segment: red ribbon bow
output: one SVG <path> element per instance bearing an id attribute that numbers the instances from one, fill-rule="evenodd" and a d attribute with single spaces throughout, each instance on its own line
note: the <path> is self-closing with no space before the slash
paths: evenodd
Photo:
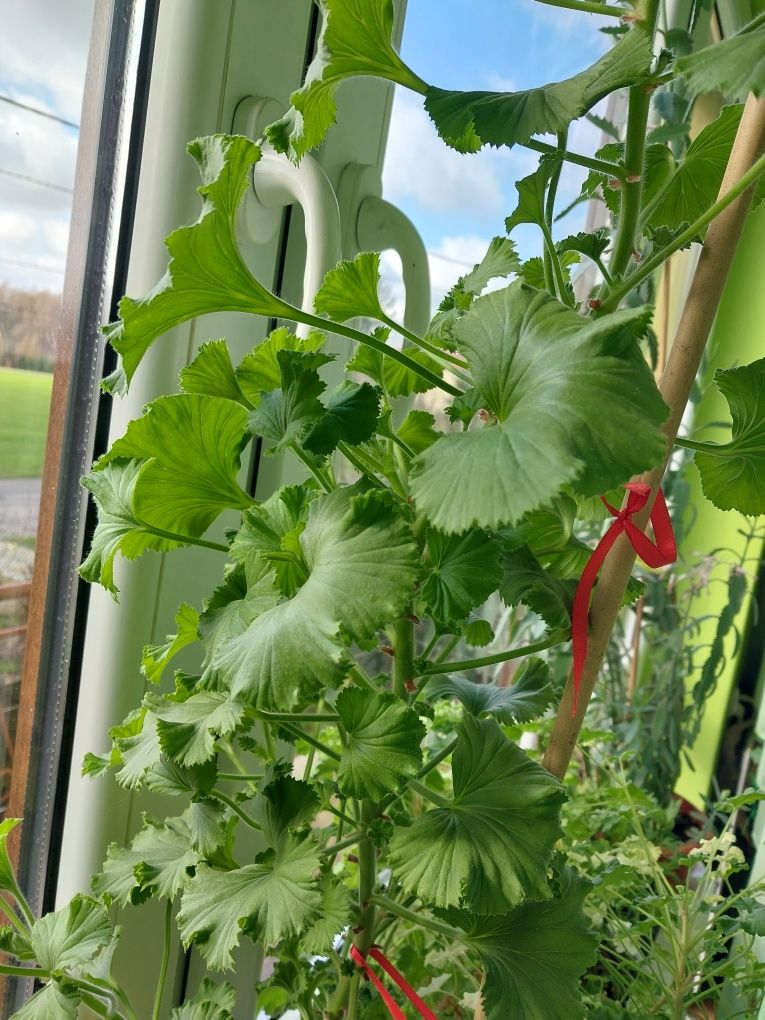
<path id="1" fill-rule="evenodd" d="M 582 574 L 575 593 L 572 610 L 572 631 L 574 698 L 572 715 L 576 714 L 582 672 L 587 655 L 588 633 L 588 617 L 590 598 L 598 572 L 619 535 L 625 533 L 639 557 L 650 567 L 666 566 L 677 559 L 676 545 L 671 522 L 662 490 L 658 491 L 650 516 L 655 538 L 655 544 L 630 519 L 647 504 L 652 488 L 645 483 L 629 483 L 625 486 L 628 491 L 627 506 L 621 510 L 616 509 L 603 497 L 599 497 L 615 519 L 594 550 Z"/>
<path id="2" fill-rule="evenodd" d="M 430 1010 L 402 976 L 378 948 L 372 947 L 369 951 L 368 955 L 377 962 L 390 977 L 413 1005 L 424 1020 L 437 1020 L 435 1014 Z M 365 974 L 374 984 L 394 1020 L 407 1020 L 405 1014 L 393 999 L 379 978 L 370 968 L 365 957 L 356 947 L 352 945 L 350 953 L 352 959 L 363 970 Z"/>

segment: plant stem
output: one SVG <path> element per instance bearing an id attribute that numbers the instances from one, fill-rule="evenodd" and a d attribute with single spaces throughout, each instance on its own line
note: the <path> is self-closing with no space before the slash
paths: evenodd
<path id="1" fill-rule="evenodd" d="M 640 268 L 606 294 L 601 307 L 601 313 L 615 309 L 623 298 L 639 283 L 653 272 L 675 252 L 698 236 L 701 231 L 719 217 L 726 209 L 752 186 L 765 171 L 765 155 L 762 155 L 736 183 L 729 188 L 702 216 L 679 235 L 666 247 L 641 263 Z"/>
<path id="2" fill-rule="evenodd" d="M 319 317 L 290 306 L 290 312 L 286 317 L 316 328 L 324 332 L 331 332 L 366 345 L 381 354 L 394 360 L 423 379 L 453 396 L 460 396 L 462 391 L 451 385 L 429 370 L 413 361 L 402 352 L 371 336 L 346 325 Z"/>
<path id="3" fill-rule="evenodd" d="M 362 956 L 366 956 L 374 941 L 376 911 L 373 898 L 376 882 L 376 862 L 377 850 L 366 834 L 358 842 L 359 870 L 359 902 L 360 912 L 358 924 L 359 929 L 354 940 L 354 944 Z M 361 806 L 361 816 L 363 824 L 368 825 L 375 819 L 377 812 L 375 805 L 370 801 L 364 800 Z"/>
<path id="4" fill-rule="evenodd" d="M 555 631 L 547 638 L 521 647 L 508 650 L 479 658 L 454 662 L 431 663 L 423 670 L 422 675 L 431 675 L 478 668 L 526 656 L 549 648 L 568 640 L 569 636 L 568 632 L 560 631 Z"/>
<path id="5" fill-rule="evenodd" d="M 381 894 L 375 894 L 373 899 L 377 906 L 418 926 L 426 928 L 436 933 L 443 935 L 452 941 L 465 942 L 465 936 L 461 931 L 431 917 L 424 917 Z"/>
<path id="6" fill-rule="evenodd" d="M 21 919 L 16 914 L 11 904 L 9 903 L 0 896 L 0 916 L 4 916 L 24 939 L 28 941 L 29 935 L 29 928 L 25 926 Z M 34 920 L 31 920 L 30 925 L 34 923 Z"/>
<path id="7" fill-rule="evenodd" d="M 561 148 L 535 139 L 531 139 L 522 146 L 545 155 L 560 155 L 566 161 L 622 181 L 626 176 L 627 172 L 622 165 L 572 152 L 565 148 Z"/>
<path id="8" fill-rule="evenodd" d="M 752 168 L 762 161 L 765 148 L 765 98 L 757 100 L 750 95 L 740 123 L 716 206 L 734 191 L 739 198 L 725 203 L 724 211 L 711 222 L 661 381 L 660 391 L 669 408 L 669 416 L 662 428 L 668 442 L 663 463 L 641 479 L 656 491 L 659 486 L 690 395 L 733 260 L 752 203 Z M 570 678 L 560 703 L 543 763 L 551 773 L 561 779 L 565 776 L 618 614 L 635 559 L 635 552 L 624 536 L 620 536 L 603 567 L 593 598 L 588 651 L 582 674 L 577 710 L 573 712 L 573 684 Z M 648 522 L 653 500 L 633 519 L 637 527 L 644 528 Z M 742 188 L 739 184 L 746 179 L 749 183 Z"/>
<path id="9" fill-rule="evenodd" d="M 393 692 L 400 698 L 405 699 L 407 695 L 407 683 L 412 680 L 415 672 L 413 663 L 414 653 L 414 622 L 406 616 L 402 616 L 394 625 L 394 638 L 395 654 L 393 658 Z M 404 611 L 408 613 L 411 607 Z"/>
<path id="10" fill-rule="evenodd" d="M 298 738 L 306 741 L 327 756 L 339 762 L 341 757 L 335 752 L 299 727 L 283 721 L 280 725 Z"/>
<path id="11" fill-rule="evenodd" d="M 412 779 L 408 784 L 409 789 L 418 794 L 425 799 L 435 804 L 441 808 L 448 809 L 452 809 L 452 803 L 416 780 Z"/>
<path id="12" fill-rule="evenodd" d="M 258 710 L 257 715 L 268 721 L 302 723 L 314 723 L 318 722 L 339 723 L 340 717 L 335 713 L 287 713 Z"/>
<path id="13" fill-rule="evenodd" d="M 347 1020 L 358 1020 L 359 991 L 360 987 L 361 972 L 357 969 L 350 978 L 350 983 L 347 1012 Z"/>
<path id="14" fill-rule="evenodd" d="M 232 810 L 250 827 L 257 830 L 261 830 L 261 826 L 231 798 L 214 788 L 209 795 L 225 804 Z"/>
<path id="15" fill-rule="evenodd" d="M 172 921 L 172 900 L 169 899 L 166 905 L 163 938 L 163 953 L 160 967 L 160 971 L 156 990 L 152 1015 L 152 1020 L 160 1020 L 160 1013 L 168 969 L 171 945 Z"/>
<path id="16" fill-rule="evenodd" d="M 295 444 L 290 447 L 296 455 L 305 465 L 326 493 L 331 492 L 334 488 L 325 474 L 302 449 L 299 444 Z"/>
<path id="17" fill-rule="evenodd" d="M 50 972 L 42 969 L 33 967 L 15 966 L 0 964 L 0 974 L 25 978 L 33 978 L 41 981 L 50 979 Z"/>
<path id="18" fill-rule="evenodd" d="M 564 9 L 574 10 L 582 12 L 618 18 L 623 18 L 626 9 L 593 0 L 537 0 L 537 2 Z"/>
<path id="19" fill-rule="evenodd" d="M 437 663 L 443 662 L 460 641 L 460 635 L 452 635 L 443 647 L 436 660 Z"/>
<path id="20" fill-rule="evenodd" d="M 717 444 L 700 442 L 688 439 L 684 437 L 676 437 L 674 440 L 674 446 L 708 454 L 725 456 L 726 446 Z"/>
<path id="21" fill-rule="evenodd" d="M 10 876 L 10 883 L 13 887 L 8 890 L 16 901 L 22 912 L 27 923 L 30 929 L 35 924 L 36 919 L 16 880 L 15 876 L 12 872 Z M 23 927 L 21 922 L 15 914 L 12 907 L 0 897 L 0 909 L 9 919 L 24 937 L 28 939 L 29 931 Z"/>
<path id="22" fill-rule="evenodd" d="M 559 300 L 563 303 L 570 304 L 560 261 L 551 232 L 547 225 L 539 223 L 543 234 L 545 245 L 545 265 L 551 267 L 555 285 L 554 290 Z M 545 276 L 547 281 L 549 273 Z"/>
<path id="23" fill-rule="evenodd" d="M 218 779 L 226 781 L 256 782 L 264 778 L 263 774 L 247 774 L 218 772 Z"/>
<path id="24" fill-rule="evenodd" d="M 370 679 L 359 665 L 350 666 L 347 672 L 348 677 L 357 685 L 371 691 L 376 693 L 377 689 Z"/>
<path id="25" fill-rule="evenodd" d="M 458 738 L 455 737 L 450 743 L 424 765 L 417 775 L 417 779 L 423 778 L 454 752 L 458 743 Z M 405 787 L 397 793 L 389 795 L 380 802 L 379 807 L 380 813 L 384 812 L 387 808 L 405 793 L 408 787 Z"/>
<path id="26" fill-rule="evenodd" d="M 448 363 L 448 364 L 464 371 L 468 369 L 466 362 L 462 359 L 432 344 L 428 341 L 418 336 L 401 324 L 384 314 L 379 319 L 388 327 L 407 339 L 414 345 L 436 358 Z M 468 385 L 472 385 L 471 379 L 463 379 Z"/>
<path id="27" fill-rule="evenodd" d="M 365 835 L 364 831 L 359 830 L 345 839 L 326 848 L 323 852 L 328 853 L 335 854 L 359 842 Z"/>

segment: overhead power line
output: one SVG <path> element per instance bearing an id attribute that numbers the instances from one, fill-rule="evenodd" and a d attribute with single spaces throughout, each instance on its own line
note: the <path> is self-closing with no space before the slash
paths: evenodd
<path id="1" fill-rule="evenodd" d="M 59 274 L 63 275 L 65 271 L 63 267 L 57 267 L 5 257 L 0 256 L 0 263 L 6 264 L 18 267 Z"/>
<path id="2" fill-rule="evenodd" d="M 2 168 L 0 168 L 0 174 L 23 181 L 69 194 L 73 194 L 73 189 L 68 187 L 16 172 Z"/>
<path id="3" fill-rule="evenodd" d="M 79 130 L 79 124 L 34 106 L 20 102 L 6 95 L 0 94 L 0 101 L 35 114 L 55 121 L 65 126 Z"/>

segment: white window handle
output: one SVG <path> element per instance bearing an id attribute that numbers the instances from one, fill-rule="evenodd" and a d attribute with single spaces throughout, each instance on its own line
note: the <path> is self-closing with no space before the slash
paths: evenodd
<path id="1" fill-rule="evenodd" d="M 342 257 L 340 213 L 334 189 L 323 170 L 312 156 L 306 155 L 297 166 L 285 156 L 277 153 L 267 144 L 262 144 L 262 156 L 253 169 L 253 191 L 247 195 L 242 207 L 243 226 L 248 240 L 259 244 L 271 240 L 279 229 L 282 210 L 291 204 L 300 204 L 304 214 L 306 245 L 306 259 L 303 282 L 302 310 L 313 312 L 314 297 L 327 273 Z M 235 130 L 252 138 L 260 138 L 265 126 L 282 116 L 282 107 L 274 100 L 248 97 L 238 104 L 234 121 Z M 301 325 L 297 335 L 305 335 L 309 328 Z"/>

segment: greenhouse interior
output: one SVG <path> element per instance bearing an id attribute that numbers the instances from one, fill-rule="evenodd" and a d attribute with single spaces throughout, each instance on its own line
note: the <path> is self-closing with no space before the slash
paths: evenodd
<path id="1" fill-rule="evenodd" d="M 0 49 L 0 1020 L 765 1020 L 765 0 L 26 0 L 4 4 Z"/>

